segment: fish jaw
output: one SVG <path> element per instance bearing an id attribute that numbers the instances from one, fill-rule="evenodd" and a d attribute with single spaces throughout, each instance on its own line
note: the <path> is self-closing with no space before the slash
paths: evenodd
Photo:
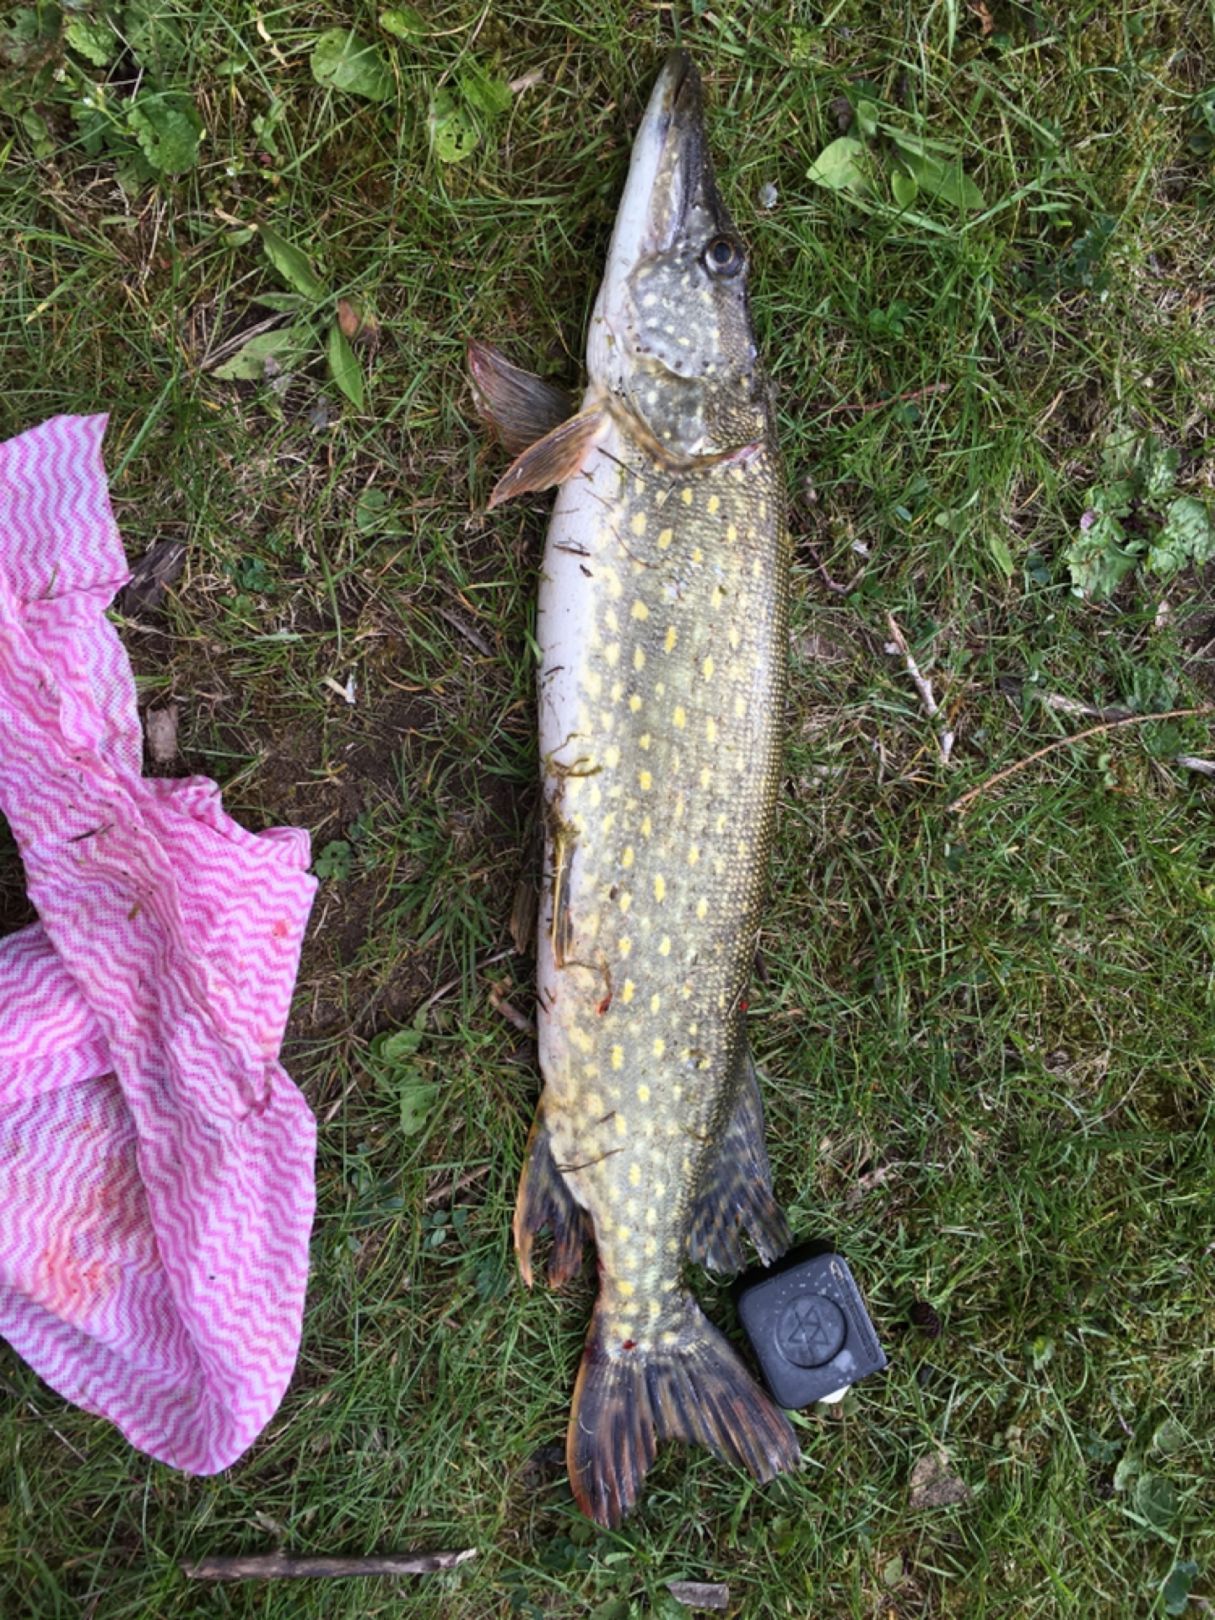
<path id="1" fill-rule="evenodd" d="M 672 51 L 658 77 L 634 141 L 628 176 L 617 214 L 602 282 L 590 324 L 587 359 L 590 378 L 602 390 L 620 391 L 628 353 L 620 340 L 628 318 L 630 280 L 642 260 L 669 249 L 686 217 L 689 206 L 707 184 L 720 208 L 704 129 L 702 92 L 698 72 L 686 52 Z"/>

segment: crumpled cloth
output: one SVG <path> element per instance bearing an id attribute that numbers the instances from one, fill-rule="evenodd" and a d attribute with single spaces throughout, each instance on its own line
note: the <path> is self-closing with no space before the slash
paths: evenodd
<path id="1" fill-rule="evenodd" d="M 0 940 L 0 1333 L 61 1396 L 114 1422 L 133 1445 L 178 1468 L 205 1475 L 227 1467 L 248 1448 L 278 1408 L 298 1354 L 314 1201 L 315 1118 L 277 1059 L 316 881 L 308 875 L 309 835 L 293 828 L 251 835 L 227 816 L 211 780 L 143 780 L 135 686 L 126 653 L 103 611 L 129 577 L 100 458 L 105 417 L 58 417 L 0 446 L 0 805 L 20 850 L 39 923 Z"/>

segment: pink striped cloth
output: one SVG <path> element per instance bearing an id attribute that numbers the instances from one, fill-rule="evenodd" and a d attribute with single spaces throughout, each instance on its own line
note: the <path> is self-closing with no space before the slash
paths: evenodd
<path id="1" fill-rule="evenodd" d="M 19 845 L 39 923 L 0 940 L 0 1333 L 61 1396 L 114 1421 L 133 1445 L 174 1466 L 202 1475 L 224 1469 L 249 1447 L 277 1409 L 298 1355 L 314 1199 L 315 1119 L 277 1060 L 313 893 L 307 833 L 289 828 L 252 836 L 225 815 L 211 780 L 142 780 L 140 727 L 130 663 L 104 611 L 129 574 L 109 502 L 101 452 L 105 417 L 59 417 L 0 446 L 0 807 Z"/>

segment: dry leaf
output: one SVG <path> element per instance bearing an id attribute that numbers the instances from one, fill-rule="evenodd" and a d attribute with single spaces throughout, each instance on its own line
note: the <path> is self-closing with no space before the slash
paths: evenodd
<path id="1" fill-rule="evenodd" d="M 379 334 L 379 322 L 372 314 L 359 308 L 346 298 L 339 298 L 337 302 L 337 323 L 339 329 L 348 342 L 370 345 L 377 341 Z"/>
<path id="2" fill-rule="evenodd" d="M 512 941 L 518 954 L 527 954 L 534 938 L 538 908 L 538 891 L 535 881 L 530 874 L 524 874 L 520 879 L 516 889 L 509 924 Z"/>
<path id="3" fill-rule="evenodd" d="M 723 1584 L 676 1580 L 667 1582 L 667 1589 L 678 1603 L 693 1610 L 723 1612 L 729 1608 L 729 1585 Z"/>
<path id="4" fill-rule="evenodd" d="M 145 729 L 148 751 L 151 758 L 158 765 L 168 765 L 177 757 L 178 711 L 177 705 L 172 703 L 162 708 L 150 709 L 145 713 Z"/>
<path id="5" fill-rule="evenodd" d="M 540 69 L 534 69 L 509 82 L 508 88 L 513 94 L 517 95 L 538 85 L 543 81 L 543 75 Z"/>
<path id="6" fill-rule="evenodd" d="M 163 540 L 155 543 L 132 570 L 130 579 L 120 597 L 122 611 L 129 614 L 158 605 L 168 588 L 182 573 L 187 547 L 181 540 Z"/>
<path id="7" fill-rule="evenodd" d="M 944 1450 L 937 1448 L 919 1458 L 912 1469 L 909 1484 L 909 1506 L 913 1511 L 962 1504 L 970 1499 L 971 1491 L 962 1479 L 951 1472 L 950 1461 Z"/>
<path id="8" fill-rule="evenodd" d="M 969 9 L 980 22 L 982 38 L 987 38 L 995 31 L 995 21 L 986 3 L 982 0 L 970 0 Z"/>

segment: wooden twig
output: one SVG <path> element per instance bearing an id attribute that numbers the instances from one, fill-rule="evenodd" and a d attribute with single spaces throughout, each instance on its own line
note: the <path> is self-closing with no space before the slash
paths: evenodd
<path id="1" fill-rule="evenodd" d="M 288 319 L 287 312 L 277 312 L 243 329 L 223 342 L 209 349 L 197 366 L 200 371 L 211 371 L 254 338 L 274 329 Z"/>
<path id="2" fill-rule="evenodd" d="M 424 1574 L 455 1567 L 475 1557 L 475 1548 L 456 1552 L 440 1552 L 364 1557 L 297 1557 L 281 1554 L 242 1556 L 213 1556 L 182 1565 L 183 1572 L 189 1579 L 230 1581 L 267 1579 L 344 1578 L 360 1576 L 394 1576 Z"/>
<path id="3" fill-rule="evenodd" d="M 926 397 L 946 391 L 952 385 L 945 381 L 938 382 L 897 395 L 874 401 L 862 402 L 853 402 L 843 401 L 826 408 L 821 414 L 828 416 L 844 412 L 868 413 L 892 405 L 903 403 L 912 403 Z"/>
<path id="4" fill-rule="evenodd" d="M 451 1200 L 481 1179 L 488 1173 L 490 1166 L 486 1164 L 472 1168 L 454 1180 L 446 1180 L 431 1192 L 427 1193 L 424 1199 L 424 1206 L 428 1208 Z"/>
<path id="5" fill-rule="evenodd" d="M 491 984 L 488 998 L 492 1009 L 515 1029 L 521 1033 L 534 1038 L 537 1032 L 535 1023 L 518 1010 L 503 994 L 504 986 Z"/>
<path id="6" fill-rule="evenodd" d="M 892 640 L 886 651 L 899 654 L 903 659 L 907 672 L 918 692 L 927 715 L 932 720 L 938 720 L 940 713 L 930 681 L 924 676 L 910 651 L 903 633 L 893 615 L 888 612 L 887 621 Z M 942 721 L 937 733 L 942 763 L 949 763 L 955 736 L 946 719 Z"/>
<path id="7" fill-rule="evenodd" d="M 841 595 L 848 595 L 854 587 L 853 583 L 843 584 L 835 580 L 824 565 L 816 547 L 813 543 L 807 540 L 804 543 L 819 574 L 824 584 L 831 592 Z"/>
<path id="8" fill-rule="evenodd" d="M 1097 724 L 1067 737 L 1057 739 L 993 775 L 952 802 L 948 808 L 955 813 L 962 814 L 973 801 L 997 784 L 1039 760 L 1062 748 L 1114 729 L 1152 722 L 1203 716 L 1215 714 L 1215 703 L 1157 713 L 1131 715 Z"/>
<path id="9" fill-rule="evenodd" d="M 1041 699 L 1046 707 L 1057 712 L 1077 717 L 1097 720 L 1105 722 L 1115 722 L 1128 718 L 1132 712 L 1120 706 L 1093 707 L 1062 694 L 1048 693 Z"/>

